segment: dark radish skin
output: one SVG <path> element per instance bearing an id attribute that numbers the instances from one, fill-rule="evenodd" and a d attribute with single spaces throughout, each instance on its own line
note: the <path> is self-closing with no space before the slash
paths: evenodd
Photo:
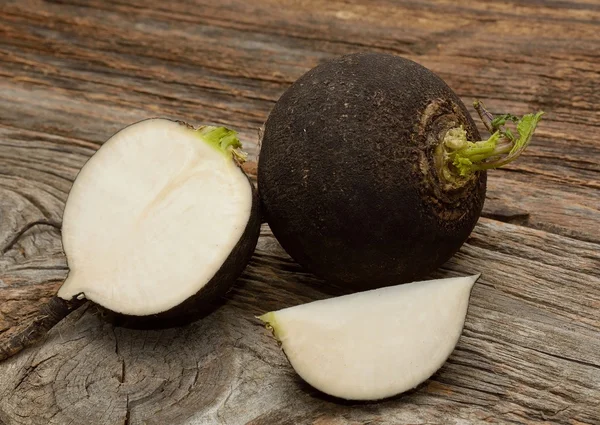
<path id="1" fill-rule="evenodd" d="M 154 119 L 144 121 L 164 122 L 169 128 L 182 127 L 194 133 L 194 144 L 199 137 L 219 150 L 225 157 L 218 156 L 217 164 L 227 163 L 228 171 L 233 167 L 241 173 L 243 177 L 236 177 L 235 181 L 241 184 L 248 184 L 251 195 L 247 197 L 251 203 L 245 226 L 234 234 L 240 235 L 220 265 L 206 282 L 195 293 L 191 293 L 178 304 L 164 310 L 160 308 L 153 314 L 124 314 L 98 302 L 101 314 L 116 325 L 135 328 L 163 328 L 183 325 L 200 318 L 209 313 L 222 303 L 223 298 L 246 267 L 254 251 L 260 232 L 259 198 L 256 190 L 247 173 L 248 168 L 244 166 L 245 154 L 239 150 L 241 145 L 231 130 L 213 127 L 201 127 L 196 129 L 184 123 L 167 120 Z M 5 341 L 0 342 L 0 361 L 14 355 L 43 338 L 49 330 L 72 311 L 85 303 L 85 293 L 75 294 L 70 298 L 60 293 L 65 288 L 66 280 L 56 296 L 52 297 L 40 310 L 38 315 L 23 325 Z M 73 266 L 69 257 L 70 252 L 65 249 L 70 270 L 68 280 L 73 273 Z M 68 248 L 65 239 L 66 220 L 63 220 L 62 234 L 64 247 Z M 175 177 L 177 183 L 174 187 L 180 191 L 185 181 Z M 95 157 L 91 158 L 78 175 L 74 187 L 88 165 Z M 194 206 L 198 208 L 205 208 L 201 198 Z M 69 198 L 63 219 L 69 219 L 67 212 Z M 122 132 L 136 125 L 143 124 L 144 120 L 126 128 Z M 189 242 L 189 238 L 184 234 L 182 240 Z M 101 148 L 107 156 L 105 147 L 110 140 Z M 184 200 L 194 196 L 193 191 Z M 74 195 L 72 188 L 68 198 Z M 164 127 L 158 126 L 158 133 Z M 78 213 L 71 213 L 71 219 Z M 174 140 L 164 140 L 172 144 Z M 167 277 L 166 286 L 170 285 Z M 160 229 L 156 235 L 161 236 Z M 133 164 L 128 162 L 127 168 Z M 160 191 L 159 196 L 165 197 Z M 175 276 L 177 271 L 173 270 Z"/>
<path id="2" fill-rule="evenodd" d="M 495 135 L 483 142 L 469 113 L 457 95 L 436 75 L 419 64 L 397 56 L 375 53 L 362 53 L 345 56 L 326 62 L 307 72 L 281 96 L 266 121 L 258 165 L 258 183 L 264 216 L 281 245 L 298 263 L 325 280 L 357 289 L 368 289 L 422 279 L 454 255 L 470 234 L 481 213 L 486 193 L 486 170 L 502 165 L 518 156 L 527 145 L 541 113 L 525 116 L 520 120 L 510 114 L 494 118 L 478 103 L 477 108 L 486 125 Z M 512 131 L 504 125 L 510 121 L 519 122 L 520 132 Z"/>

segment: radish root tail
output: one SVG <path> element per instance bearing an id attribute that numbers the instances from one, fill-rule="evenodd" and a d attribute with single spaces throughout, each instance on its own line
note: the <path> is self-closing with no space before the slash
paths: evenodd
<path id="1" fill-rule="evenodd" d="M 4 360 L 16 354 L 39 341 L 47 334 L 49 330 L 64 318 L 72 311 L 76 309 L 86 301 L 84 300 L 77 300 L 67 301 L 54 295 L 47 304 L 42 307 L 38 315 L 32 320 L 28 322 L 10 336 L 8 340 L 0 342 L 0 361 Z"/>

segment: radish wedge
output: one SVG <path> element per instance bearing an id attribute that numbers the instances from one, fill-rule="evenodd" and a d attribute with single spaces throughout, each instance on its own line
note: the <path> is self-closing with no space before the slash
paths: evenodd
<path id="1" fill-rule="evenodd" d="M 317 301 L 264 314 L 259 317 L 273 332 L 294 369 L 308 384 L 329 395 L 350 400 L 376 400 L 393 396 L 414 388 L 429 378 L 443 365 L 454 349 L 462 332 L 467 312 L 471 290 L 479 275 L 416 282 L 373 290 Z"/>

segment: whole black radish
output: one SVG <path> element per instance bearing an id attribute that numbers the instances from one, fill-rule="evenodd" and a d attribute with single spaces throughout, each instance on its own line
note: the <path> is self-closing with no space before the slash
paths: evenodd
<path id="1" fill-rule="evenodd" d="M 526 115 L 519 119 L 509 114 L 493 118 L 479 103 L 475 106 L 493 136 L 483 140 L 463 103 L 444 81 L 423 66 L 402 57 L 376 53 L 358 53 L 331 60 L 312 69 L 295 82 L 278 100 L 265 124 L 258 166 L 258 184 L 265 218 L 279 242 L 296 261 L 324 279 L 359 289 L 365 289 L 413 281 L 426 276 L 456 253 L 471 232 L 481 213 L 486 191 L 486 170 L 500 166 L 516 158 L 527 145 L 542 113 Z M 516 125 L 512 130 L 506 125 L 510 121 Z"/>

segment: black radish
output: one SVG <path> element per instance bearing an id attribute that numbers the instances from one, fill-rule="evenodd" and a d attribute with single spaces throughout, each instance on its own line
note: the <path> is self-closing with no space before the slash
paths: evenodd
<path id="1" fill-rule="evenodd" d="M 331 60 L 312 69 L 296 81 L 278 100 L 265 124 L 258 166 L 258 183 L 264 216 L 281 245 L 301 265 L 326 280 L 358 289 L 367 289 L 420 279 L 429 274 L 456 253 L 471 232 L 481 213 L 486 191 L 486 170 L 504 165 L 517 157 L 527 146 L 542 112 L 518 118 L 511 115 L 493 117 L 478 103 L 476 107 L 492 136 L 483 141 L 467 110 L 456 94 L 435 74 L 417 63 L 397 56 L 375 53 L 359 53 Z"/>

